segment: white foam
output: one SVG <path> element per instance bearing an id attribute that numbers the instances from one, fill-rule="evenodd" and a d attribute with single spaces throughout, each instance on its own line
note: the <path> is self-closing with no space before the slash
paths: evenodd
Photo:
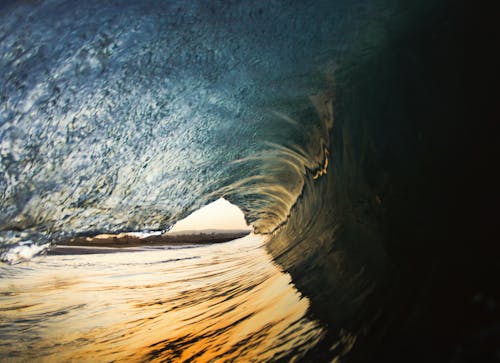
<path id="1" fill-rule="evenodd" d="M 163 234 L 163 231 L 149 231 L 147 232 L 127 232 L 126 235 L 141 238 L 146 238 L 152 236 L 158 236 Z"/>
<path id="2" fill-rule="evenodd" d="M 20 244 L 16 246 L 11 248 L 0 255 L 0 261 L 6 262 L 10 264 L 14 264 L 29 260 L 41 252 L 47 249 L 51 245 L 48 243 L 41 245 L 37 245 L 30 241 L 25 241 Z"/>

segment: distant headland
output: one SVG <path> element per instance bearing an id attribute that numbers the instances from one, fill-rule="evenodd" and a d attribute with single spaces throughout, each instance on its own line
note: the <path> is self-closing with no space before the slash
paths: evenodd
<path id="1" fill-rule="evenodd" d="M 176 245 L 195 244 L 208 244 L 225 242 L 244 237 L 251 233 L 251 230 L 222 230 L 208 229 L 206 230 L 167 232 L 162 234 L 146 234 L 142 235 L 137 233 L 103 234 L 92 236 L 81 236 L 73 237 L 58 244 L 60 248 L 69 246 L 74 247 L 98 247 L 119 248 L 149 246 Z"/>

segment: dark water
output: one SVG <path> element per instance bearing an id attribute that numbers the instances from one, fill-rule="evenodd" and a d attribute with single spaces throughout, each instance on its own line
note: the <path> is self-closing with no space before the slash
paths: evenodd
<path id="1" fill-rule="evenodd" d="M 265 329 L 272 330 L 269 348 L 258 340 L 246 339 L 230 328 L 229 337 L 241 336 L 239 349 L 255 350 L 256 360 L 299 359 L 306 361 L 496 361 L 499 343 L 495 253 L 484 254 L 485 229 L 472 233 L 475 218 L 466 217 L 470 210 L 478 210 L 483 201 L 467 192 L 471 175 L 480 175 L 475 152 L 463 145 L 475 135 L 465 120 L 463 23 L 463 2 L 429 1 L 398 2 L 394 1 L 150 2 L 87 2 L 43 1 L 8 3 L 1 8 L 0 37 L 1 100 L 0 119 L 0 239 L 4 261 L 19 262 L 68 236 L 129 231 L 165 230 L 197 208 L 222 196 L 241 207 L 256 232 L 266 234 L 266 244 L 257 248 L 270 272 L 256 284 L 263 284 L 273 276 L 284 281 L 280 288 L 295 299 L 288 309 L 270 309 Z M 29 270 L 22 282 L 46 274 L 38 259 L 2 268 L 2 282 L 25 268 Z M 184 351 L 199 338 L 168 341 L 173 351 Z M 36 337 L 46 341 L 65 330 L 51 325 Z M 251 291 L 241 296 L 242 305 L 259 299 Z M 95 281 L 113 277 L 114 264 L 110 262 L 109 271 Z M 128 358 L 143 360 L 140 348 Z M 83 316 L 91 310 L 79 306 L 76 313 Z M 8 322 L 2 334 L 17 323 Z M 211 269 L 225 268 L 213 261 Z M 14 309 L 11 317 L 24 316 Z M 19 329 L 15 339 L 26 335 Z M 53 273 L 65 276 L 64 268 Z M 271 349 L 276 355 L 261 355 Z M 34 329 L 43 328 L 38 319 Z M 11 348 L 2 348 L 5 357 Z"/>

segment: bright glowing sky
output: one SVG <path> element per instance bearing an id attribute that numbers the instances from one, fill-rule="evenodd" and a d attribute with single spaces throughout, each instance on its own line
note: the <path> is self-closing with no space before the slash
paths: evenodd
<path id="1" fill-rule="evenodd" d="M 203 207 L 182 220 L 176 223 L 170 231 L 171 232 L 194 230 L 212 229 L 227 230 L 245 230 L 250 229 L 245 220 L 243 212 L 236 206 L 224 199 L 220 198 L 214 202 Z"/>

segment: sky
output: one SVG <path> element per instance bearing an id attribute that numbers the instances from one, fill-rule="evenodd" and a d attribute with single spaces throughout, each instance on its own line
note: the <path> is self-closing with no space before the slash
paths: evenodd
<path id="1" fill-rule="evenodd" d="M 214 202 L 205 206 L 194 212 L 184 219 L 176 223 L 170 231 L 171 232 L 187 231 L 209 229 L 216 229 L 221 230 L 225 229 L 236 230 L 243 230 L 250 229 L 245 220 L 243 212 L 236 206 L 224 199 L 220 198 Z"/>

